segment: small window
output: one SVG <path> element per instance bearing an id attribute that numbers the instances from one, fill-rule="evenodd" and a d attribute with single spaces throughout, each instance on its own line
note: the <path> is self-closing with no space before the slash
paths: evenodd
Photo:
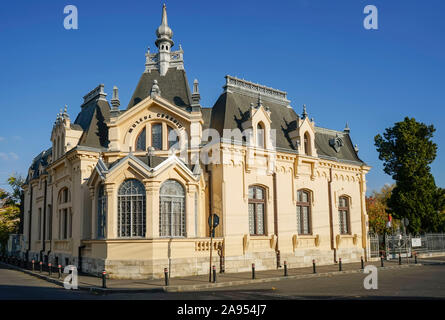
<path id="1" fill-rule="evenodd" d="M 349 199 L 346 197 L 340 197 L 339 200 L 339 222 L 340 234 L 350 234 L 350 216 L 349 203 Z"/>
<path id="2" fill-rule="evenodd" d="M 136 151 L 145 151 L 146 149 L 146 129 L 144 128 L 141 132 L 137 138 L 136 143 Z"/>
<path id="3" fill-rule="evenodd" d="M 168 149 L 171 149 L 175 144 L 179 142 L 179 138 L 176 130 L 169 126 L 168 127 L 168 138 L 167 136 L 168 142 Z"/>
<path id="4" fill-rule="evenodd" d="M 157 123 L 157 124 L 152 125 L 152 147 L 153 147 L 157 150 L 162 150 L 163 148 L 162 129 L 162 125 L 161 123 Z"/>
<path id="5" fill-rule="evenodd" d="M 299 234 L 307 235 L 312 233 L 311 226 L 311 196 L 310 192 L 303 190 L 298 190 L 297 213 L 297 226 Z"/>
<path id="6" fill-rule="evenodd" d="M 265 221 L 265 189 L 261 187 L 257 186 L 249 187 L 249 201 L 248 205 L 249 223 L 249 230 L 251 235 L 265 235 L 264 219 Z"/>

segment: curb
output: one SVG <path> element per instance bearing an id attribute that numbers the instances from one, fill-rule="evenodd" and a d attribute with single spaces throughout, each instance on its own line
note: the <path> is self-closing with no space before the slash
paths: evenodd
<path id="1" fill-rule="evenodd" d="M 157 288 L 106 288 L 91 286 L 78 285 L 78 290 L 88 291 L 92 293 L 106 294 L 111 293 L 137 293 L 160 292 L 186 292 L 197 291 L 205 289 L 228 287 L 259 283 L 264 283 L 297 279 L 318 278 L 344 274 L 348 274 L 363 273 L 363 269 L 355 269 L 357 270 L 335 271 L 320 273 L 273 277 L 269 278 L 232 281 L 192 285 L 164 286 Z M 0 264 L 7 266 L 10 268 L 55 284 L 64 288 L 64 282 L 45 275 L 2 262 Z M 380 270 L 402 269 L 405 268 L 424 266 L 420 263 L 417 264 L 401 265 L 382 267 L 376 267 Z"/>

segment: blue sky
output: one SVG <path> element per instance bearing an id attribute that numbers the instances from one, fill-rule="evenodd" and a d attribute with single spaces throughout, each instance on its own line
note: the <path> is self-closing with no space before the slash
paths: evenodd
<path id="1" fill-rule="evenodd" d="M 368 176 L 368 192 L 393 180 L 384 174 L 373 141 L 374 136 L 408 115 L 436 127 L 434 141 L 440 146 L 432 170 L 438 186 L 445 187 L 445 132 L 442 123 L 445 118 L 445 43 L 445 2 L 441 0 L 417 1 L 345 0 L 241 1 L 166 0 L 169 23 L 174 32 L 175 50 L 182 43 L 187 74 L 191 83 L 195 77 L 199 80 L 202 106 L 211 107 L 221 93 L 225 75 L 229 74 L 286 91 L 293 107 L 300 113 L 303 104 L 307 105 L 309 116 L 314 118 L 317 126 L 341 130 L 349 123 L 353 142 L 358 144 L 360 157 L 373 167 Z M 70 116 L 74 120 L 80 110 L 83 95 L 102 82 L 110 99 L 113 85 L 119 86 L 122 106 L 126 106 L 144 68 L 146 47 L 155 48 L 155 31 L 160 23 L 162 1 L 57 1 L 2 1 L 0 7 L 0 187 L 5 187 L 4 183 L 11 171 L 25 174 L 34 156 L 49 146 L 52 125 L 60 108 L 67 104 Z M 65 4 L 77 5 L 79 16 L 79 30 L 65 30 L 63 26 Z M 370 3 L 378 8 L 378 30 L 366 30 L 363 26 L 363 9 Z"/>

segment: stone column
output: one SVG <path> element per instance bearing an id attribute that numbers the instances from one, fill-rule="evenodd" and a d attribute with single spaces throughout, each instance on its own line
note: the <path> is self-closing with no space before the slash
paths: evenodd
<path id="1" fill-rule="evenodd" d="M 117 197 L 117 192 L 115 188 L 115 184 L 105 184 L 104 190 L 107 197 L 107 202 L 106 225 L 106 238 L 109 239 L 117 238 L 118 211 L 117 204 L 118 206 Z"/>
<path id="2" fill-rule="evenodd" d="M 146 238 L 155 238 L 159 237 L 159 213 L 160 209 L 159 207 L 160 193 L 159 195 L 160 189 L 160 181 L 144 180 L 144 183 L 146 191 Z"/>
<path id="3" fill-rule="evenodd" d="M 186 191 L 185 207 L 186 219 L 186 233 L 187 237 L 195 237 L 196 235 L 195 224 L 195 194 L 198 190 L 197 186 L 193 184 L 187 184 Z"/>

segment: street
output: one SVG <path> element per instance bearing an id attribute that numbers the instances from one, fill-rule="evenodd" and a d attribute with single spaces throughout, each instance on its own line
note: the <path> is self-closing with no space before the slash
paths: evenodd
<path id="1" fill-rule="evenodd" d="M 366 275 L 361 273 L 337 275 L 327 277 L 304 279 L 293 279 L 275 282 L 253 284 L 228 288 L 219 288 L 203 291 L 175 293 L 156 292 L 144 293 L 112 293 L 105 295 L 92 294 L 86 291 L 74 290 L 67 290 L 59 286 L 17 271 L 0 266 L 0 300 L 34 299 L 63 300 L 112 300 L 116 299 L 129 300 L 174 300 L 178 299 L 191 300 L 214 300 L 221 299 L 230 300 L 235 299 L 239 300 L 304 299 L 445 299 L 445 264 L 431 263 L 415 268 L 388 270 L 378 270 L 378 290 L 364 290 L 363 281 Z M 432 258 L 428 261 L 438 262 L 445 261 L 444 258 Z"/>

